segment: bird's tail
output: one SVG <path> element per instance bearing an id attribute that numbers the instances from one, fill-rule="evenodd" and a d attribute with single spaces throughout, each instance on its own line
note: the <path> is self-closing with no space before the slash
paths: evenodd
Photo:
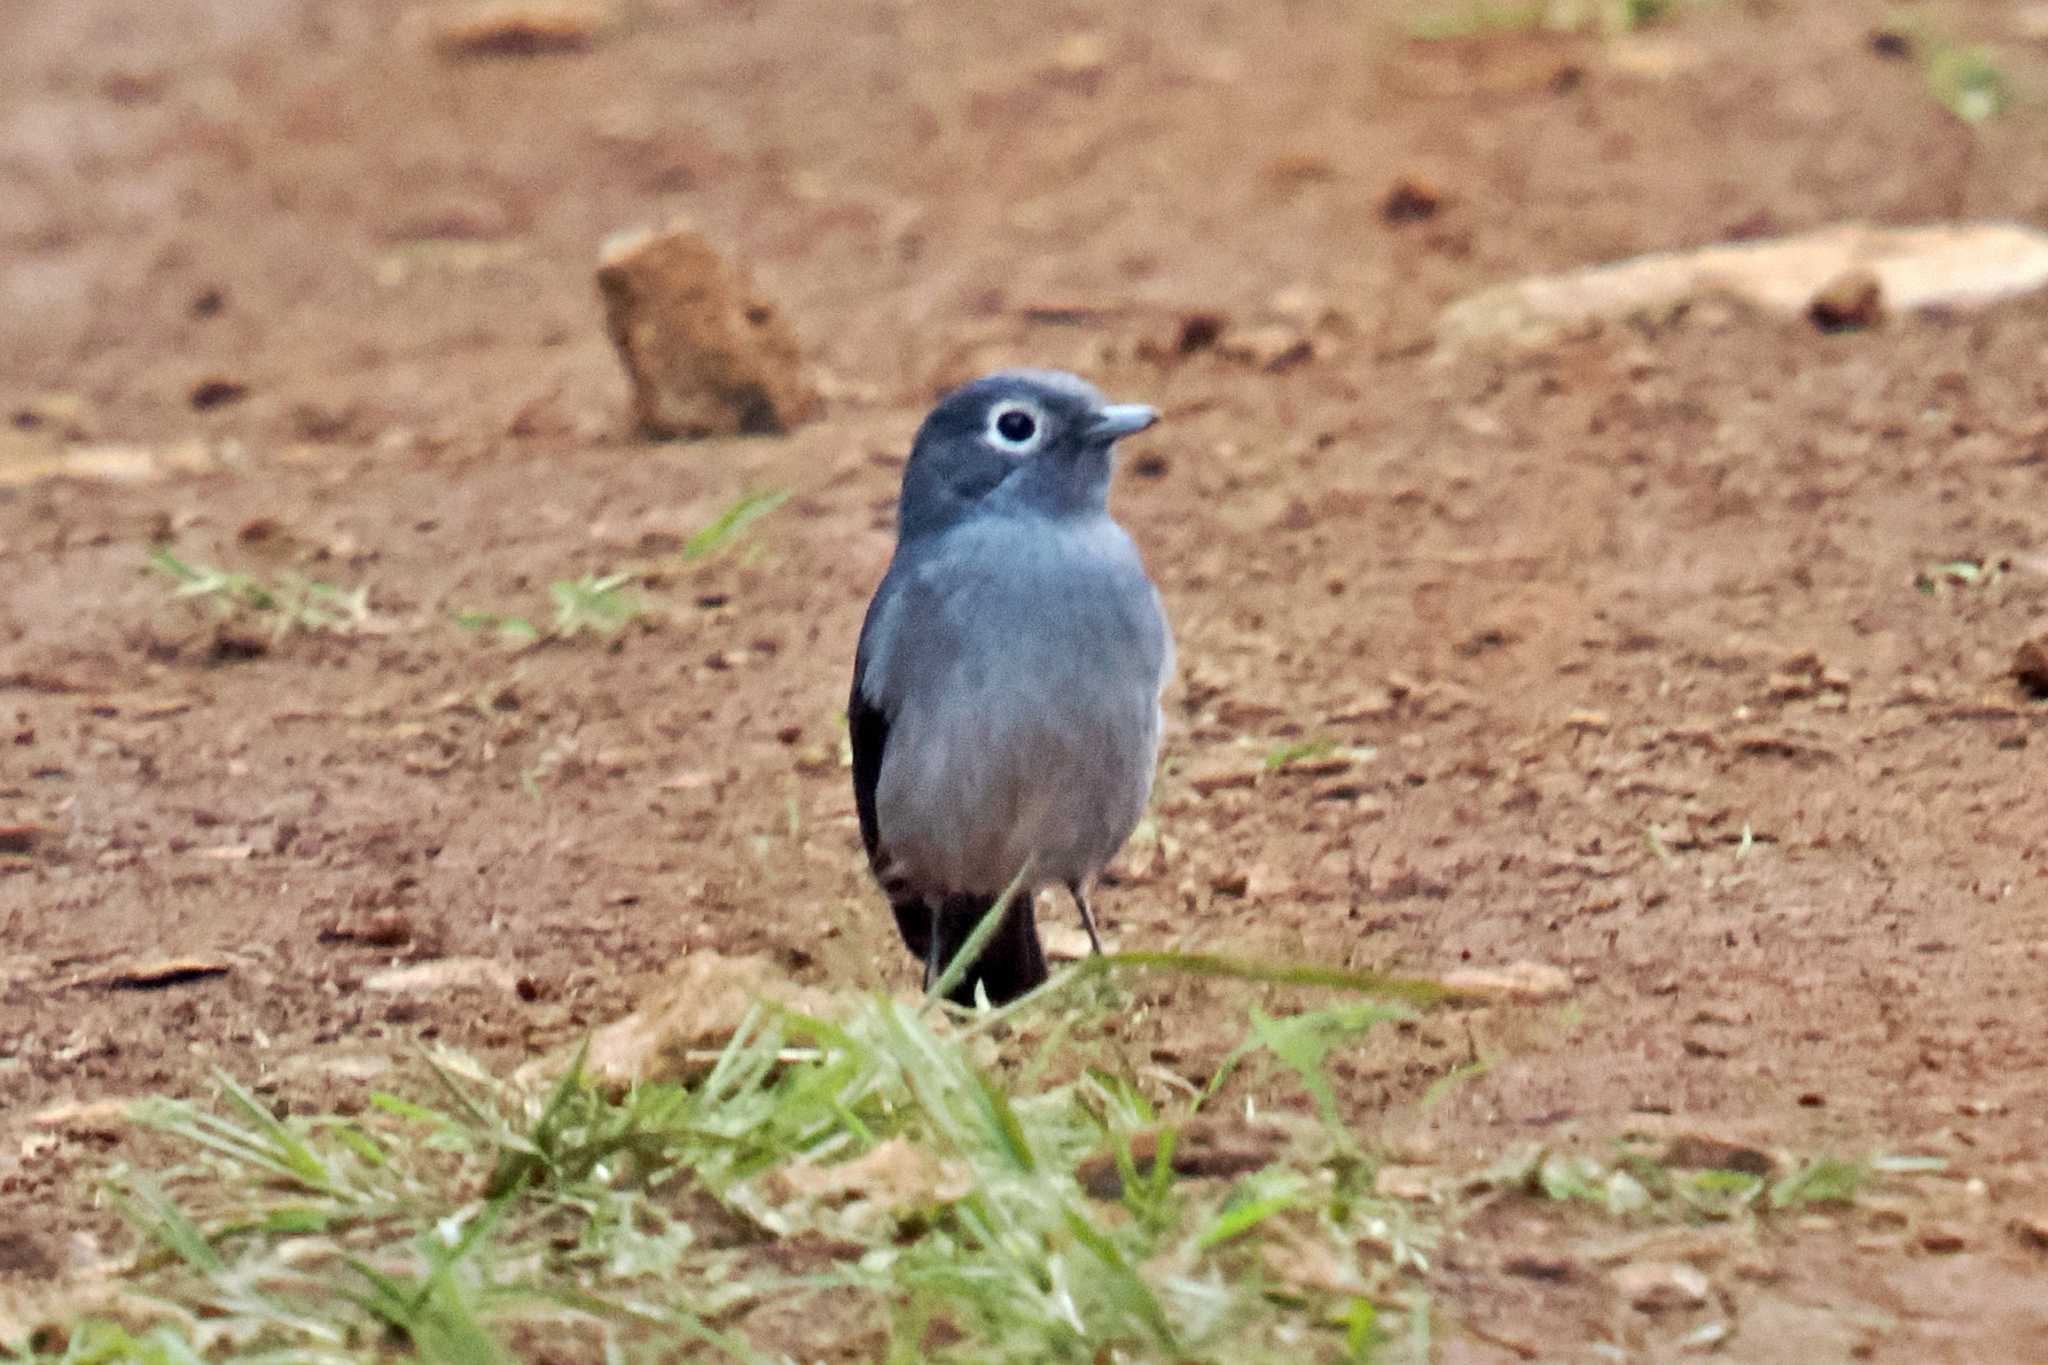
<path id="1" fill-rule="evenodd" d="M 957 1004 L 972 1006 L 978 985 L 984 988 L 991 1004 L 1000 1006 L 1028 993 L 1047 980 L 1048 970 L 1036 928 L 1033 898 L 1026 892 L 1016 897 L 982 954 L 947 997 Z M 942 973 L 999 896 L 948 896 L 939 906 L 935 917 L 930 903 L 920 900 L 899 901 L 892 905 L 904 943 L 921 961 L 934 962 Z M 935 925 L 939 934 L 936 959 L 931 954 L 931 935 Z"/>

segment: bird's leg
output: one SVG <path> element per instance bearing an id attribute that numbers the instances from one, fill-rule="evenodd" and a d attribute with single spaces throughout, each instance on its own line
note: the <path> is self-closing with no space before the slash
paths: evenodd
<path id="1" fill-rule="evenodd" d="M 1078 910 L 1085 930 L 1090 940 L 1093 954 L 1097 956 L 1103 955 L 1104 951 L 1093 912 L 1089 903 L 1086 892 L 1081 881 L 1076 880 L 1068 884 L 1068 888 Z"/>
<path id="2" fill-rule="evenodd" d="M 931 929 L 924 966 L 923 991 L 928 994 L 939 980 L 944 964 L 940 961 L 941 947 L 941 935 L 940 931 L 943 913 L 943 901 L 928 902 L 931 916 Z"/>

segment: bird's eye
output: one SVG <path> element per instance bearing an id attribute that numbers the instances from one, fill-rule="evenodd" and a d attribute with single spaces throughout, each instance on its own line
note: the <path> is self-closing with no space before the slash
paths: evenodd
<path id="1" fill-rule="evenodd" d="M 989 435 L 992 442 L 1001 448 L 1016 452 L 1030 450 L 1042 436 L 1042 417 L 1031 405 L 1013 402 L 1003 404 L 994 409 L 990 416 Z"/>

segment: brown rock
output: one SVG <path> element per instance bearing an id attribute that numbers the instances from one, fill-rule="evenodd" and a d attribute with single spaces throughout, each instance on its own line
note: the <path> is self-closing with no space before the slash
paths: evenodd
<path id="1" fill-rule="evenodd" d="M 71 984 L 123 990 L 154 990 L 225 975 L 233 969 L 228 960 L 191 957 L 176 957 L 165 959 L 126 964 L 74 980 Z"/>
<path id="2" fill-rule="evenodd" d="M 1442 204 L 1442 193 L 1432 181 L 1419 175 L 1407 175 L 1396 181 L 1382 200 L 1381 213 L 1385 222 L 1396 225 L 1426 220 L 1435 216 Z"/>
<path id="3" fill-rule="evenodd" d="M 1830 332 L 1861 329 L 1880 323 L 1884 314 L 1883 290 L 1878 275 L 1867 269 L 1854 269 L 1837 276 L 1816 293 L 1809 305 L 1808 316 L 1819 329 Z"/>
<path id="4" fill-rule="evenodd" d="M 2039 700 L 2048 700 L 2048 634 L 2044 634 L 2021 644 L 2016 652 L 2012 672 L 2022 689 L 2030 696 Z"/>
<path id="5" fill-rule="evenodd" d="M 817 395 L 803 373 L 796 337 L 774 306 L 758 296 L 744 271 L 726 261 L 702 235 L 685 227 L 620 235 L 606 244 L 597 276 L 610 334 L 632 383 L 635 413 L 642 432 L 657 438 L 695 438 L 718 435 L 780 433 L 808 418 L 817 408 Z"/>
<path id="6" fill-rule="evenodd" d="M 672 977 L 630 1014 L 597 1031 L 591 1038 L 585 1062 L 586 1074 L 599 1081 L 620 1086 L 648 1081 L 686 1079 L 706 1073 L 757 1002 L 766 1001 L 805 1013 L 826 1014 L 832 1007 L 831 999 L 818 990 L 791 981 L 786 970 L 762 955 L 731 957 L 708 951 L 690 953 Z"/>
<path id="7" fill-rule="evenodd" d="M 469 7 L 442 21 L 435 29 L 434 45 L 443 56 L 455 59 L 506 56 L 527 56 L 584 50 L 591 46 L 608 18 L 604 9 L 595 3 L 546 3 L 541 0 L 494 1 Z"/>
<path id="8" fill-rule="evenodd" d="M 1529 1279 L 1557 1283 L 1570 1282 L 1578 1272 L 1578 1265 L 1566 1254 L 1554 1252 L 1523 1252 L 1510 1255 L 1501 1262 L 1501 1270 L 1507 1274 Z"/>
<path id="9" fill-rule="evenodd" d="M 1922 1249 L 1933 1254 L 1945 1255 L 1959 1253 L 1967 1247 L 1967 1238 L 1960 1230 L 1950 1225 L 1938 1224 L 1923 1228 L 1917 1240 Z"/>
<path id="10" fill-rule="evenodd" d="M 0 826 L 0 852 L 16 854 L 31 854 L 59 832 L 51 826 L 31 823 Z"/>
<path id="11" fill-rule="evenodd" d="M 1774 1173 L 1777 1164 L 1769 1154 L 1756 1147 L 1699 1133 L 1690 1133 L 1674 1137 L 1662 1153 L 1662 1163 L 1669 1168 L 1684 1170 L 1715 1170 L 1734 1171 L 1766 1178 Z"/>
<path id="12" fill-rule="evenodd" d="M 195 410 L 205 411 L 239 402 L 248 395 L 248 386 L 240 380 L 221 377 L 211 377 L 198 382 L 189 393 L 189 403 Z"/>
<path id="13" fill-rule="evenodd" d="M 1225 790 L 1250 789 L 1257 785 L 1264 771 L 1263 766 L 1247 761 L 1239 761 L 1209 765 L 1188 775 L 1188 785 L 1200 796 L 1210 796 Z"/>
<path id="14" fill-rule="evenodd" d="M 1191 355 L 1215 346 L 1223 336 L 1229 324 L 1226 316 L 1218 312 L 1198 311 L 1186 315 L 1179 320 L 1173 349 L 1181 356 Z"/>

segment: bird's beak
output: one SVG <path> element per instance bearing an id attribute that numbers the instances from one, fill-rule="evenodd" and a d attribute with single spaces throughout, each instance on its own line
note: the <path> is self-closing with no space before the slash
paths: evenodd
<path id="1" fill-rule="evenodd" d="M 1143 404 L 1110 404 L 1097 409 L 1088 429 L 1089 436 L 1098 441 L 1106 443 L 1143 431 L 1153 425 L 1160 416 L 1154 408 Z"/>

